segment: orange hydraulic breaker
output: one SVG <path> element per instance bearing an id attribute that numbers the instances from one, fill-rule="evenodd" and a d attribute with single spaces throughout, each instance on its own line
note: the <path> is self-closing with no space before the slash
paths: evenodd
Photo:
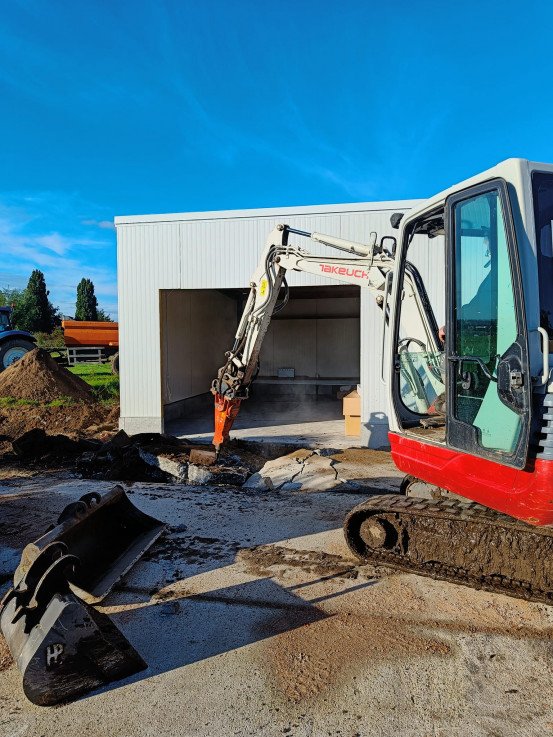
<path id="1" fill-rule="evenodd" d="M 229 433 L 238 414 L 242 399 L 238 398 L 229 399 L 216 392 L 215 397 L 214 417 L 215 421 L 215 429 L 214 433 L 213 444 L 218 452 L 223 443 L 227 441 L 229 437 Z"/>

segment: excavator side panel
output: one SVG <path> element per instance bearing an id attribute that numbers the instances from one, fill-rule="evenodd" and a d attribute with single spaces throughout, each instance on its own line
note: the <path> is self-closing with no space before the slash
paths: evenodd
<path id="1" fill-rule="evenodd" d="M 553 525 L 553 461 L 537 459 L 522 470 L 450 448 L 440 444 L 424 442 L 390 431 L 389 436 L 393 459 L 399 470 L 473 501 L 536 526 Z"/>

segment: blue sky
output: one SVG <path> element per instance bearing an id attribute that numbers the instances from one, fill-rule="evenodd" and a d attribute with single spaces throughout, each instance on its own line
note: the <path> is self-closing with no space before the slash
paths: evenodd
<path id="1" fill-rule="evenodd" d="M 33 267 L 44 270 L 53 301 L 67 314 L 73 313 L 75 286 L 82 276 L 92 277 L 102 307 L 117 316 L 114 215 L 313 204 L 424 197 L 512 155 L 553 162 L 552 2 L 471 2 L 327 0 L 229 0 L 131 1 L 4 0 L 0 18 L 0 235 L 1 241 L 0 286 L 24 286 Z"/>

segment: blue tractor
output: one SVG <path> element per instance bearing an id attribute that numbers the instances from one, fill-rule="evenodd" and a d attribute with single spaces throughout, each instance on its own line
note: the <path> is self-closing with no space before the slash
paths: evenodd
<path id="1" fill-rule="evenodd" d="M 17 330 L 12 329 L 11 320 L 11 308 L 7 307 L 0 307 L 0 371 L 2 371 L 20 358 L 26 353 L 36 348 L 36 341 L 32 334 L 25 331 Z"/>

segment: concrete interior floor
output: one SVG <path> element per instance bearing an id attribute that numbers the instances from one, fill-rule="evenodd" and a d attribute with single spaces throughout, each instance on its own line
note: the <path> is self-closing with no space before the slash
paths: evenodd
<path id="1" fill-rule="evenodd" d="M 280 442 L 310 448 L 330 447 L 339 449 L 360 446 L 360 437 L 345 436 L 345 425 L 342 410 L 342 401 L 327 397 L 310 398 L 306 397 L 266 396 L 262 397 L 258 394 L 243 402 L 230 437 L 259 442 Z M 211 442 L 213 434 L 213 400 L 210 394 L 200 405 L 185 417 L 165 423 L 165 432 L 180 437 L 184 437 L 207 443 Z"/>

